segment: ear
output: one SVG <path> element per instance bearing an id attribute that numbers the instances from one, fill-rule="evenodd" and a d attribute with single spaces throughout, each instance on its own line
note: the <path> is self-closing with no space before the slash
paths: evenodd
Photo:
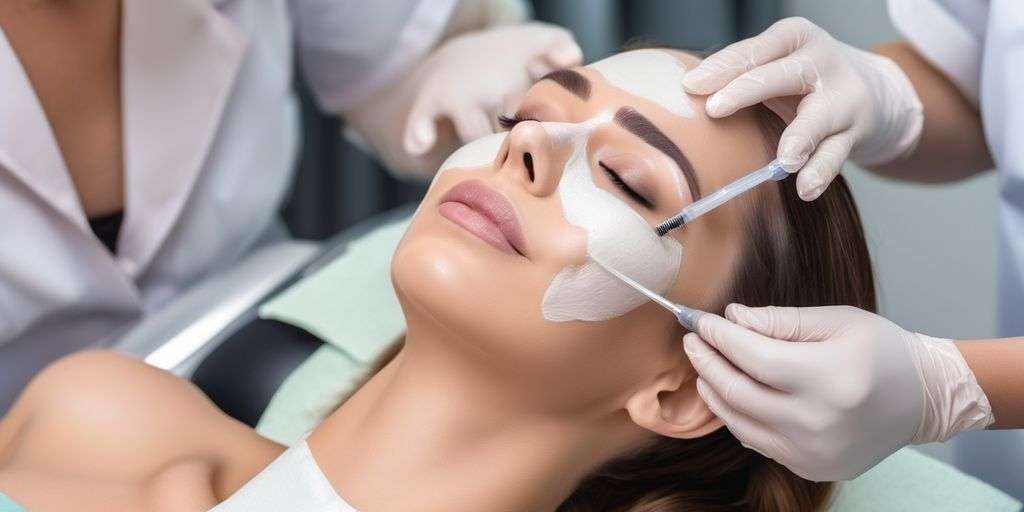
<path id="1" fill-rule="evenodd" d="M 724 423 L 711 412 L 696 390 L 696 372 L 684 357 L 677 366 L 658 375 L 650 382 L 630 396 L 625 406 L 632 420 L 638 425 L 663 436 L 687 439 L 702 437 L 722 427 Z"/>

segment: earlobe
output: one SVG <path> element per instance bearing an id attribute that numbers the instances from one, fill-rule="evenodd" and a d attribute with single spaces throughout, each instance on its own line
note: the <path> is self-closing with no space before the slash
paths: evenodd
<path id="1" fill-rule="evenodd" d="M 664 436 L 685 439 L 690 439 L 704 436 L 723 426 L 723 422 L 713 414 L 698 394 L 696 388 L 696 372 L 687 365 L 682 365 L 658 375 L 655 379 L 632 395 L 626 402 L 625 407 L 631 418 L 637 425 Z"/>

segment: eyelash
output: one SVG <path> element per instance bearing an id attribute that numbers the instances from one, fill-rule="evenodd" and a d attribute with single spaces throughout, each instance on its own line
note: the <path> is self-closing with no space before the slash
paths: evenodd
<path id="1" fill-rule="evenodd" d="M 498 116 L 498 123 L 503 129 L 507 130 L 511 130 L 513 127 L 521 122 L 528 121 L 537 121 L 536 119 L 529 117 L 523 117 L 518 114 L 514 114 L 511 116 L 507 116 L 503 114 Z"/>
<path id="2" fill-rule="evenodd" d="M 617 172 L 599 161 L 598 164 L 605 172 L 611 182 L 633 200 L 646 208 L 653 209 L 653 205 L 650 201 L 627 185 L 619 176 Z"/>
<path id="3" fill-rule="evenodd" d="M 604 171 L 612 183 L 635 202 L 647 208 L 653 209 L 653 205 L 650 201 L 627 185 L 619 176 L 617 172 L 599 161 L 598 164 Z M 522 117 L 518 114 L 507 116 L 503 114 L 498 116 L 498 123 L 504 130 L 510 130 L 515 126 L 521 122 L 533 120 L 537 119 L 526 117 Z"/>

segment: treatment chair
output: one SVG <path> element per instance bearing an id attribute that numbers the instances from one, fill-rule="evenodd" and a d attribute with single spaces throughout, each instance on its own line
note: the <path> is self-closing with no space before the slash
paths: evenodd
<path id="1" fill-rule="evenodd" d="M 343 232 L 322 244 L 292 242 L 259 250 L 233 268 L 186 293 L 172 305 L 140 324 L 116 348 L 195 382 L 226 413 L 254 427 L 265 436 L 287 445 L 297 441 L 324 418 L 358 383 L 383 350 L 392 344 L 404 332 L 404 320 L 390 284 L 390 257 L 414 208 L 407 206 L 380 215 Z M 974 478 L 912 449 L 903 449 L 857 479 L 840 485 L 830 511 L 894 510 L 946 512 L 973 511 L 1021 511 L 1021 503 Z"/>
<path id="2" fill-rule="evenodd" d="M 346 252 L 349 243 L 397 219 L 408 218 L 416 205 L 407 205 L 379 215 L 350 228 L 321 243 L 291 240 L 258 249 L 230 269 L 203 281 L 126 333 L 113 348 L 194 382 L 227 414 L 255 427 L 269 401 L 286 377 L 323 344 L 321 340 L 298 327 L 278 321 L 259 319 L 259 306 L 297 281 L 311 275 Z"/>

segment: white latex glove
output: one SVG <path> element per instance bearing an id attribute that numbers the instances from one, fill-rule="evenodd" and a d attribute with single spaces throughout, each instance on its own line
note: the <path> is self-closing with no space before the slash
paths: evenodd
<path id="1" fill-rule="evenodd" d="M 787 18 L 777 22 L 760 35 L 733 44 L 707 58 L 683 77 L 683 86 L 691 93 L 711 96 L 705 105 L 710 117 L 725 117 L 742 108 L 763 102 L 790 123 L 780 139 L 777 157 L 789 172 L 801 171 L 797 178 L 797 191 L 804 200 L 816 199 L 839 172 L 842 164 L 849 157 L 861 165 L 880 165 L 911 152 L 920 138 L 923 122 L 922 105 L 910 81 L 901 69 L 890 59 L 852 47 L 836 40 L 825 31 L 804 18 Z"/>
<path id="2" fill-rule="evenodd" d="M 994 421 L 989 401 L 953 342 L 910 332 L 879 316 L 850 306 L 803 308 L 749 308 L 734 304 L 725 309 L 727 319 L 707 313 L 698 323 L 699 334 L 690 333 L 683 339 L 686 351 L 698 373 L 697 390 L 709 407 L 744 445 L 786 466 L 805 479 L 831 481 L 853 478 L 905 445 L 943 441 L 960 432 L 985 428 Z"/>
<path id="3" fill-rule="evenodd" d="M 582 53 L 570 32 L 560 27 L 542 23 L 528 23 L 493 28 L 461 35 L 446 42 L 430 55 L 424 65 L 426 72 L 407 121 L 404 136 L 404 148 L 412 155 L 423 155 L 433 147 L 437 139 L 436 122 L 446 118 L 453 123 L 457 135 L 463 143 L 496 132 L 496 117 L 521 97 L 534 81 L 553 70 L 579 65 L 582 61 Z"/>

